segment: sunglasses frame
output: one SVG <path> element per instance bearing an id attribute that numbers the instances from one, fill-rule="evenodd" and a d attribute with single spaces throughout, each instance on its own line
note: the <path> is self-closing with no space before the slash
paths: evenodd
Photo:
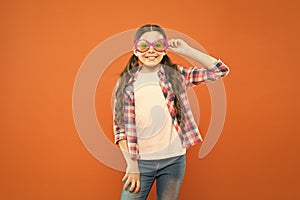
<path id="1" fill-rule="evenodd" d="M 136 40 L 134 44 L 134 46 L 135 50 L 141 53 L 143 53 L 147 52 L 150 48 L 152 46 L 155 51 L 159 52 L 163 52 L 167 50 L 169 45 L 168 46 L 168 41 L 165 39 L 161 39 L 153 41 L 152 43 L 147 40 L 143 39 L 138 39 L 140 40 Z M 140 51 L 138 48 L 138 44 L 140 41 L 144 41 L 148 44 L 148 48 L 144 51 Z M 155 47 L 155 43 L 159 41 L 161 41 L 162 40 L 166 46 L 163 50 L 157 50 Z"/>

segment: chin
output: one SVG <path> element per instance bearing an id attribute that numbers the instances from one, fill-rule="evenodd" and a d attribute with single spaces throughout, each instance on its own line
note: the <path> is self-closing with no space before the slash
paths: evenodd
<path id="1" fill-rule="evenodd" d="M 157 60 L 153 61 L 144 60 L 144 62 L 142 62 L 144 66 L 145 65 L 151 67 L 153 67 L 159 65 L 161 62 L 161 60 Z"/>
<path id="2" fill-rule="evenodd" d="M 149 63 L 146 62 L 142 64 L 149 67 L 154 67 L 160 64 L 160 62 L 156 63 Z"/>

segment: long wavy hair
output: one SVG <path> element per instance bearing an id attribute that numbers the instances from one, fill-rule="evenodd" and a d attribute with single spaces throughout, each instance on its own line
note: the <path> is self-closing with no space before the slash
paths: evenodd
<path id="1" fill-rule="evenodd" d="M 115 93 L 115 120 L 118 125 L 123 125 L 124 101 L 123 102 L 124 95 L 124 90 L 127 84 L 133 73 L 137 71 L 139 64 L 138 57 L 133 54 L 130 58 L 124 69 L 120 75 L 119 83 Z M 161 63 L 165 71 L 166 77 L 171 84 L 172 89 L 175 95 L 174 103 L 175 107 L 176 117 L 178 122 L 181 126 L 183 125 L 182 116 L 183 114 L 181 109 L 182 107 L 182 102 L 180 96 L 183 92 L 182 85 L 182 78 L 177 68 L 177 64 L 174 64 L 168 56 L 169 55 L 165 55 L 162 59 Z M 140 38 L 144 33 L 152 31 L 157 31 L 161 33 L 166 40 L 167 38 L 165 32 L 160 26 L 151 24 L 146 24 L 138 29 L 134 37 L 134 42 Z"/>

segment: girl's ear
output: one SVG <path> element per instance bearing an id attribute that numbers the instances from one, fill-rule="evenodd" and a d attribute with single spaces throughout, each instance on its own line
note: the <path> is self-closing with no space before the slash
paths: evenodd
<path id="1" fill-rule="evenodd" d="M 132 50 L 134 55 L 138 57 L 138 55 L 137 51 L 133 48 Z"/>

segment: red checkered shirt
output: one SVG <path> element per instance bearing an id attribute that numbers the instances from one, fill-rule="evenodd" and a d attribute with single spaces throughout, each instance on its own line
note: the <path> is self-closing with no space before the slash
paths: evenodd
<path id="1" fill-rule="evenodd" d="M 167 106 L 173 121 L 174 126 L 178 133 L 184 148 L 187 148 L 203 141 L 193 116 L 187 96 L 186 89 L 206 82 L 217 80 L 225 76 L 229 73 L 229 69 L 220 59 L 209 68 L 187 67 L 178 66 L 178 70 L 181 74 L 184 80 L 182 86 L 185 92 L 180 96 L 182 103 L 182 114 L 183 112 L 182 120 L 184 120 L 184 127 L 180 126 L 176 118 L 174 99 L 175 94 L 171 88 L 171 83 L 167 80 L 163 66 L 159 68 L 158 75 L 160 80 L 159 83 L 166 101 Z M 132 73 L 132 75 L 125 87 L 124 98 L 124 111 L 123 115 L 124 123 L 121 125 L 117 125 L 115 119 L 115 111 L 114 114 L 113 127 L 116 145 L 121 140 L 127 140 L 130 157 L 133 159 L 139 159 L 139 150 L 137 142 L 137 136 L 135 118 L 134 84 L 141 66 L 139 69 Z"/>

